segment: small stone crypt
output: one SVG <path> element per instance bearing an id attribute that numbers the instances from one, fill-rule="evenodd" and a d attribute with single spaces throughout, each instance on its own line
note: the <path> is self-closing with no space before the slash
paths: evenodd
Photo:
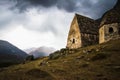
<path id="1" fill-rule="evenodd" d="M 99 20 L 94 20 L 84 16 L 77 14 L 76 13 L 71 24 L 68 36 L 66 48 L 73 49 L 79 48 L 82 47 L 96 44 L 101 43 L 103 43 L 111 40 L 120 38 L 120 0 L 118 0 L 116 5 L 110 10 L 105 13 L 102 17 L 103 18 L 97 19 Z"/>

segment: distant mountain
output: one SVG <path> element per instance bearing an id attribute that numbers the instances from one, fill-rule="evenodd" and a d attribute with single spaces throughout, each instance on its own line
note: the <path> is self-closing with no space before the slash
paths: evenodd
<path id="1" fill-rule="evenodd" d="M 26 49 L 24 51 L 29 54 L 31 52 L 37 49 L 38 48 L 33 47 L 32 48 Z"/>
<path id="2" fill-rule="evenodd" d="M 23 51 L 16 47 L 10 43 L 6 41 L 0 40 L 0 67 L 8 66 L 9 65 L 23 62 L 26 58 L 28 55 L 29 54 L 27 54 Z"/>
<path id="3" fill-rule="evenodd" d="M 30 55 L 33 55 L 35 59 L 36 58 L 43 57 L 43 56 L 47 56 L 51 53 L 55 51 L 55 49 L 50 47 L 41 47 L 37 48 L 33 48 L 27 49 L 24 51 Z"/>

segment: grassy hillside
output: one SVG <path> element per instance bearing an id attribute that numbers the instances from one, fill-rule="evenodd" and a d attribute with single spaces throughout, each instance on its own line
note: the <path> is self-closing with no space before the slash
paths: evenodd
<path id="1" fill-rule="evenodd" d="M 120 80 L 119 75 L 120 77 L 120 40 L 113 40 L 115 41 L 110 41 L 110 42 L 99 45 L 89 46 L 90 47 L 80 48 L 75 50 L 71 50 L 63 49 L 60 51 L 58 51 L 48 57 L 29 62 L 27 62 L 24 64 L 17 65 L 6 68 L 4 68 L 0 69 L 0 80 Z"/>

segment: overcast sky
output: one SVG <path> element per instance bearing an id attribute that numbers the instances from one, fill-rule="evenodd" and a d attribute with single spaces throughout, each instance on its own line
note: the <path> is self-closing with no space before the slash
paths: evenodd
<path id="1" fill-rule="evenodd" d="M 94 19 L 101 17 L 104 12 L 112 8 L 115 4 L 117 0 L 0 0 L 0 39 L 8 41 L 16 46 L 21 49 L 25 49 L 33 47 L 38 47 L 43 46 L 52 47 L 56 49 L 64 48 L 66 46 L 67 38 L 67 37 L 69 30 L 70 25 L 75 13 L 78 13 L 82 15 L 87 16 Z"/>

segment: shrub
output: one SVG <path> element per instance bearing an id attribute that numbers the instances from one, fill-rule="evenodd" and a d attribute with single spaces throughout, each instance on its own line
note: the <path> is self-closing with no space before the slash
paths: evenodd
<path id="1" fill-rule="evenodd" d="M 60 57 L 60 53 L 61 52 L 57 51 L 56 52 L 49 55 L 49 59 L 58 59 Z"/>
<path id="2" fill-rule="evenodd" d="M 26 59 L 26 61 L 29 61 L 34 60 L 34 56 L 33 55 L 29 55 Z"/>

